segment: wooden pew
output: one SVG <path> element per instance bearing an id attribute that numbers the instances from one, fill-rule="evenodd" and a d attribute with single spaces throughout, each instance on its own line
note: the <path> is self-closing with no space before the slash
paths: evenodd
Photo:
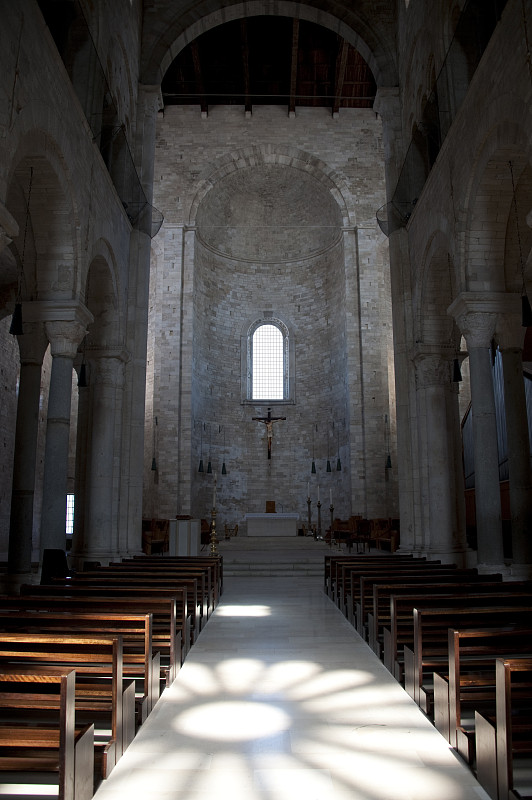
<path id="1" fill-rule="evenodd" d="M 0 668 L 0 771 L 18 775 L 16 793 L 24 792 L 24 785 L 32 784 L 31 773 L 52 773 L 57 776 L 58 800 L 91 800 L 94 792 L 94 724 L 76 728 L 75 708 L 76 675 L 74 669 L 49 667 L 41 668 L 6 669 Z M 38 790 L 27 787 L 31 795 Z M 35 782 L 39 782 L 37 774 Z"/>
<path id="2" fill-rule="evenodd" d="M 325 556 L 325 590 L 328 595 L 345 614 L 345 599 L 341 599 L 346 594 L 350 573 L 360 574 L 363 568 L 374 568 L 385 570 L 389 567 L 395 568 L 404 565 L 410 565 L 416 563 L 426 563 L 426 559 L 415 559 L 410 555 L 367 555 L 353 556 Z"/>
<path id="3" fill-rule="evenodd" d="M 72 635 L 1 633 L 0 638 L 0 665 L 2 669 L 11 670 L 23 667 L 69 666 L 76 670 L 75 693 L 75 707 L 78 718 L 85 716 L 87 723 L 95 722 L 95 747 L 102 779 L 108 776 L 135 736 L 135 698 L 133 681 L 126 684 L 123 679 L 123 645 L 121 636 L 111 637 L 95 637 Z M 101 719 L 103 727 L 99 730 L 97 722 Z"/>
<path id="4" fill-rule="evenodd" d="M 390 627 L 391 621 L 391 608 L 390 599 L 392 595 L 412 595 L 417 592 L 427 592 L 431 595 L 456 594 L 470 593 L 474 594 L 497 591 L 502 585 L 502 578 L 501 574 L 489 575 L 481 575 L 474 570 L 470 572 L 457 571 L 448 575 L 438 575 L 428 585 L 425 576 L 411 576 L 403 582 L 392 581 L 388 578 L 376 579 L 372 581 L 373 596 L 372 601 L 372 610 L 367 612 L 368 643 L 380 658 L 384 659 L 383 653 L 384 629 Z"/>
<path id="5" fill-rule="evenodd" d="M 448 629 L 448 665 L 444 672 L 434 674 L 434 723 L 437 728 L 468 763 L 473 764 L 475 752 L 475 710 L 490 716 L 495 716 L 495 660 L 503 654 L 526 654 L 532 656 L 532 628 L 516 626 L 506 626 L 502 628 Z"/>
<path id="6" fill-rule="evenodd" d="M 47 607 L 56 609 L 92 612 L 96 610 L 111 611 L 118 613 L 151 613 L 153 617 L 153 649 L 161 653 L 161 680 L 164 685 L 170 685 L 175 679 L 185 656 L 185 649 L 183 639 L 187 630 L 187 598 L 184 590 L 152 589 L 147 590 L 140 588 L 133 593 L 131 589 L 108 588 L 103 596 L 99 588 L 72 586 L 22 585 L 21 596 L 31 598 L 35 602 L 45 602 Z M 8 598 L 0 598 L 0 602 L 5 603 Z"/>
<path id="7" fill-rule="evenodd" d="M 413 648 L 405 644 L 404 651 L 405 675 L 405 689 L 427 714 L 431 714 L 433 690 L 432 681 L 434 671 L 440 671 L 442 666 L 448 658 L 448 628 L 456 628 L 504 627 L 509 625 L 532 626 L 532 597 L 523 605 L 522 597 L 515 598 L 507 595 L 495 604 L 476 606 L 472 605 L 469 599 L 462 599 L 463 605 L 435 608 L 414 608 L 413 615 L 414 635 Z"/>
<path id="8" fill-rule="evenodd" d="M 166 566 L 191 566 L 206 570 L 208 575 L 210 575 L 210 583 L 213 588 L 214 605 L 216 605 L 223 593 L 223 555 L 211 556 L 204 555 L 194 556 L 165 556 L 161 558 L 136 555 L 129 559 L 124 559 L 117 563 L 124 564 L 147 564 L 164 570 Z"/>
<path id="9" fill-rule="evenodd" d="M 496 681 L 496 714 L 495 721 L 477 712 L 475 716 L 477 779 L 494 800 L 528 800 L 532 795 L 530 776 L 530 765 L 532 757 L 532 658 L 497 658 L 495 667 Z"/>
<path id="10" fill-rule="evenodd" d="M 179 588 L 185 590 L 187 598 L 187 628 L 186 655 L 196 640 L 202 626 L 201 620 L 206 607 L 201 607 L 198 595 L 197 577 L 169 577 L 156 572 L 140 571 L 116 568 L 102 568 L 101 570 L 79 573 L 73 580 L 65 583 L 59 581 L 59 585 L 68 586 L 81 586 L 87 588 L 97 588 L 103 593 L 109 588 L 115 588 L 146 589 L 152 587 L 159 589 L 166 588 L 172 590 Z M 203 586 L 199 591 L 205 595 L 205 590 Z"/>
<path id="11" fill-rule="evenodd" d="M 470 584 L 474 582 L 484 582 L 484 576 L 480 576 L 475 569 L 460 570 L 453 566 L 449 567 L 442 565 L 430 568 L 429 561 L 426 567 L 420 567 L 416 570 L 401 571 L 383 576 L 375 573 L 361 575 L 358 582 L 358 599 L 356 600 L 355 617 L 357 631 L 366 639 L 371 646 L 375 645 L 377 641 L 374 620 L 375 600 L 374 588 L 381 583 L 391 586 L 394 582 L 396 586 L 411 584 L 415 592 L 416 587 L 432 591 L 433 586 L 447 583 L 451 585 Z"/>
<path id="12" fill-rule="evenodd" d="M 73 634 L 78 633 L 95 636 L 121 635 L 123 640 L 123 674 L 125 679 L 133 679 L 140 685 L 136 695 L 137 720 L 139 724 L 143 723 L 159 698 L 160 652 L 153 653 L 153 614 L 124 614 L 108 613 L 96 610 L 81 612 L 73 610 L 55 610 L 40 598 L 38 603 L 30 597 L 9 597 L 3 601 L 0 596 L 0 632 Z"/>
<path id="13" fill-rule="evenodd" d="M 367 615 L 372 607 L 373 603 L 372 581 L 386 579 L 391 582 L 406 582 L 411 578 L 415 579 L 419 578 L 427 583 L 437 580 L 438 576 L 448 576 L 457 574 L 457 569 L 455 565 L 443 565 L 436 561 L 420 561 L 414 564 L 406 566 L 398 565 L 391 565 L 383 569 L 376 564 L 359 571 L 348 567 L 346 606 L 347 612 L 352 614 L 352 623 L 362 636 L 366 636 Z"/>
<path id="14" fill-rule="evenodd" d="M 454 591 L 450 594 L 443 592 L 434 596 L 431 591 L 421 593 L 408 591 L 403 595 L 400 590 L 390 595 L 390 625 L 383 628 L 383 663 L 399 682 L 404 683 L 404 646 L 414 647 L 414 608 L 433 608 L 438 605 L 449 607 L 461 607 L 466 602 L 471 605 L 482 606 L 503 603 L 522 604 L 532 598 L 532 592 L 529 582 L 501 582 L 495 587 L 479 584 L 472 589 L 467 588 L 464 594 Z M 444 640 L 447 634 L 445 629 Z"/>

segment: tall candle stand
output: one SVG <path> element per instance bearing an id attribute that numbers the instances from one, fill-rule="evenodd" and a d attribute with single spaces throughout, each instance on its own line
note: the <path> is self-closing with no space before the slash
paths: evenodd
<path id="1" fill-rule="evenodd" d="M 321 536 L 321 503 L 318 499 L 317 506 L 318 520 L 318 524 L 317 533 L 320 538 Z"/>
<path id="2" fill-rule="evenodd" d="M 311 524 L 311 500 L 310 496 L 307 496 L 308 516 L 308 534 L 310 535 L 312 531 Z"/>
<path id="3" fill-rule="evenodd" d="M 216 529 L 216 509 L 217 508 L 213 507 L 211 513 L 211 521 L 210 544 L 210 556 L 217 556 L 218 554 L 217 548 Z"/>
<path id="4" fill-rule="evenodd" d="M 330 513 L 330 546 L 332 549 L 333 541 L 333 517 L 334 507 L 332 503 L 331 503 L 329 507 Z"/>

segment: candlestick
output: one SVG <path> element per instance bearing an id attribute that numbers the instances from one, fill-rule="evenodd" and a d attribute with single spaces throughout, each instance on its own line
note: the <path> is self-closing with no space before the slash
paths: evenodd
<path id="1" fill-rule="evenodd" d="M 216 527 L 216 511 L 214 505 L 211 512 L 211 521 L 210 544 L 210 556 L 217 556 L 218 554 L 217 548 Z"/>
<path id="2" fill-rule="evenodd" d="M 321 503 L 318 499 L 317 505 L 318 515 L 318 528 L 317 533 L 320 538 L 321 536 Z"/>
<path id="3" fill-rule="evenodd" d="M 330 490 L 330 505 L 332 505 L 333 501 L 332 491 L 332 487 Z"/>
<path id="4" fill-rule="evenodd" d="M 311 500 L 310 496 L 307 496 L 308 516 L 308 533 L 310 536 L 311 532 Z"/>
<path id="5" fill-rule="evenodd" d="M 217 473 L 215 473 L 214 480 L 213 493 L 212 508 L 215 509 L 216 507 L 216 497 L 217 477 Z"/>
<path id="6" fill-rule="evenodd" d="M 318 484 L 317 489 L 317 497 L 318 503 L 320 500 L 320 488 Z"/>
<path id="7" fill-rule="evenodd" d="M 330 545 L 332 549 L 333 541 L 336 546 L 336 541 L 333 536 L 333 517 L 334 507 L 332 503 L 332 491 L 331 494 L 331 503 L 329 508 L 330 512 Z"/>

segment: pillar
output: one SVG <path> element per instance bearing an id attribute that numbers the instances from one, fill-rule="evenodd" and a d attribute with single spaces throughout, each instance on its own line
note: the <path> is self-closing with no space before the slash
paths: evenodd
<path id="1" fill-rule="evenodd" d="M 532 573 L 532 504 L 529 433 L 523 373 L 522 350 L 525 330 L 521 324 L 521 316 L 518 309 L 517 313 L 501 315 L 497 328 L 497 335 L 502 358 L 505 411 L 507 438 L 512 546 L 512 573 L 522 577 L 529 577 Z"/>
<path id="2" fill-rule="evenodd" d="M 470 364 L 471 393 L 475 474 L 475 499 L 477 534 L 477 566 L 484 571 L 505 570 L 504 563 L 502 531 L 497 430 L 490 349 L 496 326 L 497 316 L 505 296 L 493 293 L 463 293 L 449 306 L 448 313 L 453 316 L 466 340 Z"/>
<path id="3" fill-rule="evenodd" d="M 122 386 L 122 377 L 125 358 L 122 353 L 110 353 L 94 358 L 94 354 L 90 354 L 91 409 L 89 434 L 87 438 L 87 467 L 85 497 L 85 518 L 83 551 L 81 555 L 90 560 L 107 561 L 118 556 L 118 537 L 114 514 L 114 485 L 116 400 L 118 388 Z"/>
<path id="4" fill-rule="evenodd" d="M 420 489 L 420 477 L 416 471 L 418 462 L 416 455 L 418 449 L 416 415 L 415 371 L 412 366 L 411 349 L 414 345 L 411 333 L 415 327 L 412 317 L 412 303 L 411 270 L 407 231 L 403 225 L 388 227 L 390 266 L 396 398 L 397 452 L 397 466 L 400 524 L 400 551 L 405 553 L 418 552 L 422 539 L 423 525 L 419 515 L 423 505 Z M 404 159 L 402 144 L 403 136 L 400 94 L 397 87 L 381 87 L 377 91 L 373 109 L 382 117 L 387 195 L 388 200 L 392 198 Z M 387 217 L 387 209 L 383 209 L 383 216 Z"/>
<path id="5" fill-rule="evenodd" d="M 11 584 L 29 577 L 31 567 L 34 497 L 41 380 L 42 361 L 48 345 L 43 324 L 39 322 L 24 322 L 24 334 L 17 337 L 20 354 L 20 374 L 18 395 L 14 458 L 8 557 L 8 571 Z"/>
<path id="6" fill-rule="evenodd" d="M 452 430 L 447 417 L 448 399 L 451 383 L 451 365 L 449 360 L 444 354 L 434 353 L 419 353 L 416 357 L 416 378 L 419 392 L 423 390 L 425 402 L 426 435 L 424 439 L 426 443 L 427 483 L 429 526 L 428 535 L 425 540 L 425 553 L 431 557 L 439 559 L 444 563 L 456 563 L 460 566 L 464 566 L 465 547 L 465 531 L 458 528 L 457 523 L 459 516 L 455 510 L 459 500 L 456 496 L 454 474 L 455 462 L 453 444 L 454 439 Z"/>
<path id="7" fill-rule="evenodd" d="M 162 107 L 162 99 L 159 86 L 141 86 L 139 90 L 136 136 L 135 161 L 147 202 L 138 227 L 131 231 L 130 249 L 127 334 L 127 348 L 131 356 L 126 369 L 123 427 L 129 433 L 124 439 L 124 447 L 121 459 L 120 493 L 121 500 L 119 549 L 121 554 L 141 552 L 142 501 L 143 483 L 145 406 L 147 335 L 149 298 L 149 276 L 150 272 L 153 177 L 157 113 Z"/>
<path id="8" fill-rule="evenodd" d="M 67 482 L 67 464 L 68 460 L 72 377 L 73 361 L 79 345 L 86 333 L 86 326 L 83 319 L 65 319 L 46 320 L 45 329 L 51 346 L 52 364 L 47 419 L 41 526 L 41 553 L 48 548 L 65 550 L 65 527 Z"/>

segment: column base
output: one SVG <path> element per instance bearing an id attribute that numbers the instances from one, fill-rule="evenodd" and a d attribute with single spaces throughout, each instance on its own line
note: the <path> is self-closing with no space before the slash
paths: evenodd
<path id="1" fill-rule="evenodd" d="M 510 567 L 511 575 L 510 579 L 518 581 L 521 580 L 527 580 L 532 578 L 532 564 L 512 564 Z"/>
<path id="2" fill-rule="evenodd" d="M 11 596 L 20 594 L 20 587 L 24 584 L 34 584 L 38 583 L 38 576 L 33 572 L 23 572 L 25 573 L 9 574 L 5 574 L 0 577 L 0 592 Z"/>
<path id="3" fill-rule="evenodd" d="M 481 574 L 494 574 L 498 573 L 502 574 L 506 578 L 511 576 L 511 567 L 506 564 L 490 564 L 478 563 L 475 565 L 480 575 Z"/>

